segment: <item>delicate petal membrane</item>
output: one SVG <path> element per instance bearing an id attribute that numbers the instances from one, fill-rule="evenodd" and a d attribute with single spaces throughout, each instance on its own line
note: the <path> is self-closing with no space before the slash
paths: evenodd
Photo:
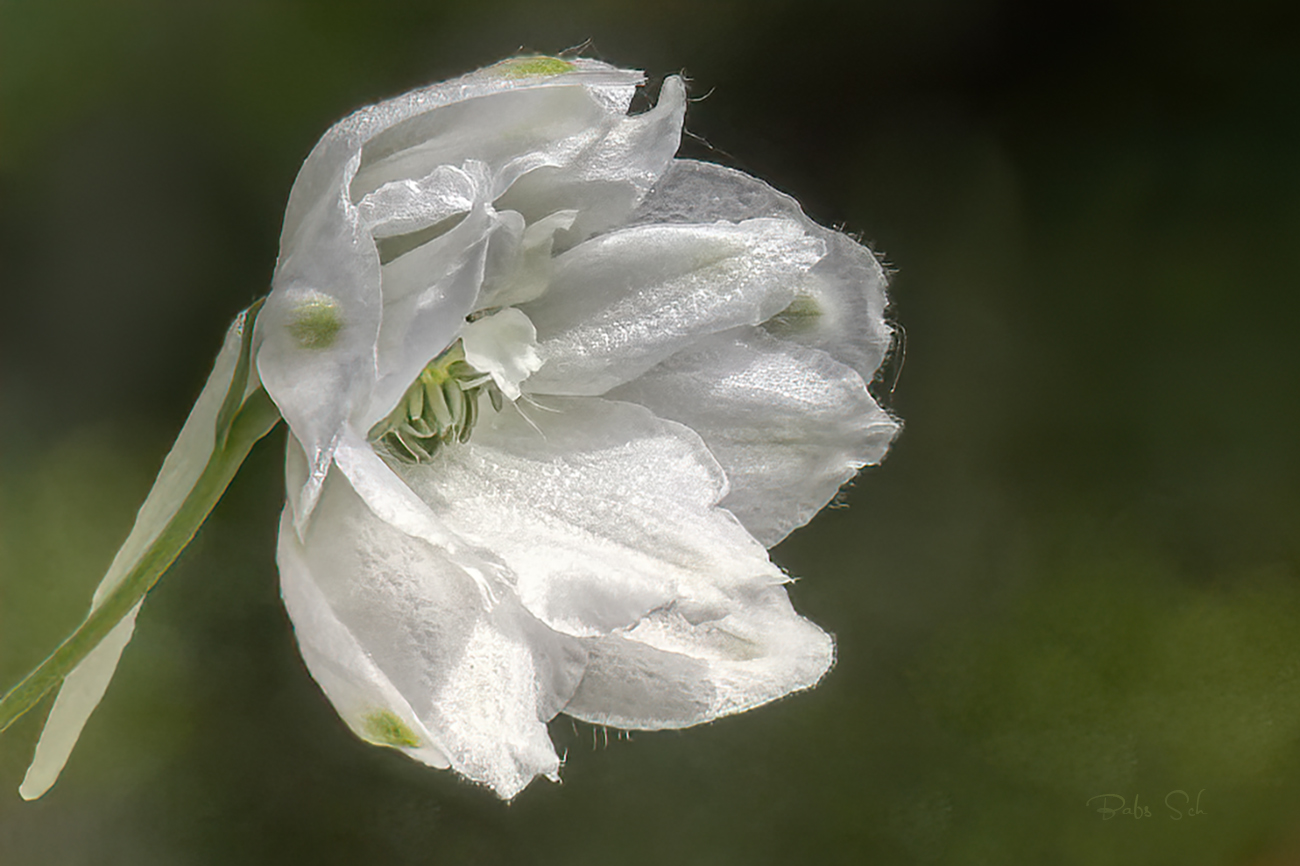
<path id="1" fill-rule="evenodd" d="M 493 550 L 516 579 L 514 588 L 523 606 L 552 629 L 576 636 L 598 635 L 632 626 L 650 611 L 670 605 L 695 620 L 721 617 L 734 593 L 782 584 L 787 579 L 768 559 L 765 551 L 718 502 L 726 493 L 726 478 L 695 432 L 633 405 L 589 398 L 548 398 L 527 418 L 509 408 L 462 446 L 444 451 L 428 464 L 394 466 L 397 472 L 454 534 Z"/>
<path id="2" fill-rule="evenodd" d="M 446 234 L 419 247 L 383 266 L 382 325 L 373 350 L 379 377 L 362 411 L 353 420 L 354 427 L 367 430 L 390 412 L 423 368 L 453 342 L 474 307 L 484 275 L 491 234 L 501 225 L 496 213 L 482 202 L 462 222 Z"/>
<path id="3" fill-rule="evenodd" d="M 340 715 L 357 736 L 368 741 L 400 749 L 421 762 L 440 769 L 450 766 L 445 747 L 423 724 L 405 699 L 378 667 L 356 637 L 337 616 L 315 582 L 302 544 L 293 530 L 290 512 L 286 509 L 281 524 L 278 554 L 283 599 L 292 620 L 305 663 Z"/>
<path id="4" fill-rule="evenodd" d="M 365 692 L 367 678 L 357 676 L 356 646 L 400 695 L 431 740 L 457 771 L 492 788 L 509 800 L 538 774 L 554 776 L 560 766 L 544 725 L 569 699 L 581 676 L 586 654 L 577 642 L 546 630 L 508 596 L 490 608 L 482 604 L 473 581 L 446 550 L 403 532 L 376 517 L 339 474 L 331 474 L 301 547 L 302 570 L 290 579 L 306 581 L 323 600 L 322 609 L 356 641 L 331 640 L 314 622 L 294 620 L 302 644 L 314 647 L 312 673 L 326 686 L 332 670 L 347 672 L 335 678 L 331 699 L 342 692 L 336 683 L 348 681 L 357 695 Z"/>
<path id="5" fill-rule="evenodd" d="M 720 617 L 698 622 L 671 607 L 650 613 L 631 630 L 583 641 L 589 655 L 585 677 L 564 712 L 580 720 L 627 729 L 657 729 L 686 727 L 750 709 L 816 684 L 834 663 L 834 645 L 831 637 L 793 611 L 783 587 L 771 586 L 731 598 L 731 606 Z"/>
<path id="6" fill-rule="evenodd" d="M 454 165 L 470 158 L 482 161 L 502 175 L 499 195 L 510 182 L 531 167 L 559 162 L 566 150 L 576 150 L 607 123 L 622 121 L 624 109 L 606 104 L 584 85 L 581 75 L 570 74 L 549 79 L 548 85 L 508 90 L 477 96 L 417 114 L 391 127 L 365 143 L 361 168 L 351 185 L 351 195 L 358 199 L 387 183 L 424 175 L 442 165 Z M 635 87 L 625 86 L 629 101 Z"/>
<path id="7" fill-rule="evenodd" d="M 521 394 L 520 385 L 543 365 L 536 351 L 536 330 L 523 312 L 513 308 L 507 308 L 468 323 L 461 331 L 466 360 L 472 367 L 490 376 L 508 399 L 517 400 Z"/>
<path id="8" fill-rule="evenodd" d="M 893 341 L 892 331 L 884 319 L 886 273 L 873 253 L 841 232 L 830 230 L 810 220 L 793 198 L 744 173 L 724 166 L 677 158 L 628 221 L 630 225 L 693 223 L 718 220 L 737 222 L 763 217 L 793 219 L 826 244 L 826 255 L 800 282 L 796 294 L 802 296 L 800 316 L 781 332 L 784 338 L 826 351 L 837 360 L 854 368 L 868 383 L 873 379 Z"/>
<path id="9" fill-rule="evenodd" d="M 646 225 L 613 231 L 579 245 L 557 258 L 551 287 L 542 298 L 522 307 L 536 327 L 544 366 L 531 380 L 529 389 L 538 394 L 598 395 L 635 377 L 704 336 L 741 325 L 759 325 L 788 306 L 794 297 L 794 283 L 824 255 L 824 245 L 791 220 L 762 218 L 736 224 Z"/>
<path id="10" fill-rule="evenodd" d="M 608 396 L 645 405 L 659 416 L 681 422 L 698 433 L 725 470 L 732 487 L 722 505 L 732 511 L 751 534 L 769 548 L 812 518 L 862 467 L 880 462 L 900 426 L 875 403 L 857 372 L 821 351 L 778 340 L 757 328 L 742 328 L 713 336 L 673 356 L 635 380 L 611 391 Z"/>
<path id="11" fill-rule="evenodd" d="M 570 246 L 602 230 L 622 224 L 659 178 L 679 146 L 686 99 L 684 82 L 676 76 L 665 79 L 656 108 L 641 115 L 616 118 L 582 142 L 574 141 L 513 163 L 508 169 L 517 177 L 500 198 L 499 206 L 519 211 L 531 222 L 562 209 L 576 210 L 576 222 L 564 232 L 564 246 Z"/>

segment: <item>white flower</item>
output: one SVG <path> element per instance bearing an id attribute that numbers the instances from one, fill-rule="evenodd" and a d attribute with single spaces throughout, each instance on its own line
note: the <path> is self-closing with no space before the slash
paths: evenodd
<path id="1" fill-rule="evenodd" d="M 739 171 L 674 158 L 686 103 L 682 79 L 668 77 L 652 111 L 626 114 L 642 75 L 586 59 L 518 58 L 362 110 L 330 129 L 308 158 L 291 193 L 271 296 L 258 321 L 257 370 L 291 429 L 279 557 L 283 592 L 306 663 L 342 717 L 358 735 L 514 796 L 538 774 L 555 778 L 560 764 L 545 726 L 557 713 L 630 730 L 684 727 L 748 709 L 816 683 L 834 661 L 831 637 L 794 612 L 766 549 L 815 515 L 862 466 L 880 461 L 899 427 L 866 391 L 889 345 L 882 272 L 874 257 L 851 239 L 808 221 L 794 201 Z"/>

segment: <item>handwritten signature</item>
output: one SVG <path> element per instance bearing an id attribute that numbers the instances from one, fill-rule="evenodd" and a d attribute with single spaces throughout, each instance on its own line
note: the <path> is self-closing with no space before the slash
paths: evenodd
<path id="1" fill-rule="evenodd" d="M 1154 817 L 1150 806 L 1141 803 L 1141 795 L 1135 793 L 1131 805 L 1123 795 L 1115 794 L 1104 794 L 1091 797 L 1086 804 L 1090 807 L 1097 801 L 1101 801 L 1096 811 L 1102 816 L 1101 820 L 1109 820 L 1119 816 L 1141 819 Z M 1168 812 L 1168 819 L 1176 821 L 1207 814 L 1200 804 L 1205 789 L 1200 789 L 1193 798 L 1186 790 L 1178 789 L 1165 794 L 1163 803 Z"/>

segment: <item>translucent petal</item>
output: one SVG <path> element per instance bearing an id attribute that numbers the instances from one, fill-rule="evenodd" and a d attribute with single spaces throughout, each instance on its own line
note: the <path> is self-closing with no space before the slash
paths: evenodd
<path id="1" fill-rule="evenodd" d="M 555 142 L 508 165 L 501 181 L 509 183 L 497 206 L 518 211 L 531 223 L 562 208 L 577 210 L 576 222 L 560 236 L 560 248 L 570 246 L 603 229 L 622 224 L 664 171 L 679 146 L 685 107 L 685 86 L 678 76 L 665 79 L 655 109 L 632 117 L 615 116 L 584 138 Z"/>
<path id="2" fill-rule="evenodd" d="M 449 165 L 440 165 L 425 177 L 395 180 L 366 195 L 357 205 L 360 218 L 372 236 L 378 238 L 397 236 L 424 230 L 456 214 L 470 211 L 479 197 L 477 180 L 462 168 Z"/>
<path id="3" fill-rule="evenodd" d="M 511 228 L 504 227 L 494 233 L 483 286 L 475 308 L 484 309 L 522 304 L 540 297 L 550 284 L 553 272 L 552 253 L 556 233 L 568 229 L 574 224 L 578 211 L 570 209 L 558 211 L 526 226 L 522 216 L 513 211 L 500 211 L 503 222 L 510 221 Z"/>
<path id="4" fill-rule="evenodd" d="M 369 444 L 350 430 L 342 439 L 336 454 L 336 462 L 354 491 L 379 518 L 403 533 L 423 540 L 433 546 L 448 550 L 452 554 L 460 553 L 458 540 L 437 515 L 403 483 L 401 478 L 378 456 Z"/>
<path id="5" fill-rule="evenodd" d="M 306 451 L 309 468 L 294 519 L 304 521 L 310 513 L 330 465 L 340 429 L 356 411 L 369 405 L 377 381 L 376 346 L 382 315 L 379 254 L 355 207 L 339 186 L 329 206 L 314 209 L 302 225 L 298 244 L 282 246 L 270 294 L 258 319 L 258 370 L 265 387 Z M 355 170 L 360 158 L 357 153 L 344 169 L 345 178 Z"/>
<path id="6" fill-rule="evenodd" d="M 425 176 L 439 164 L 459 165 L 465 158 L 486 158 L 481 137 L 487 128 L 447 123 L 467 109 L 446 116 L 447 109 L 497 94 L 512 94 L 526 101 L 535 97 L 545 107 L 553 107 L 556 90 L 563 91 L 562 98 L 591 102 L 593 117 L 624 112 L 643 76 L 639 71 L 618 69 L 591 59 L 573 58 L 570 72 L 558 75 L 516 75 L 502 64 L 475 71 L 459 78 L 421 88 L 358 111 L 333 126 L 316 145 L 302 167 L 291 191 L 281 238 L 281 251 L 299 246 L 314 209 L 331 207 L 338 191 L 353 185 L 353 174 L 344 179 L 344 167 L 370 143 L 365 166 L 367 175 L 388 157 L 433 138 L 440 128 L 474 143 L 472 150 L 454 158 L 441 158 L 429 163 L 427 169 L 385 178 L 376 173 L 372 185 L 358 184 L 354 190 L 357 198 L 381 186 L 385 180 Z M 509 122 L 509 114 L 489 110 L 483 114 L 491 121 Z"/>
<path id="7" fill-rule="evenodd" d="M 542 365 L 536 350 L 536 330 L 523 312 L 513 308 L 508 308 L 491 315 L 479 318 L 465 325 L 461 332 L 466 361 L 477 370 L 491 376 L 507 399 L 516 400 L 520 395 L 520 384 Z"/>
<path id="8" fill-rule="evenodd" d="M 754 177 L 722 166 L 690 160 L 674 160 L 628 224 L 695 223 L 714 220 L 742 221 L 759 217 L 775 217 L 797 220 L 810 234 L 826 243 L 826 255 L 797 288 L 810 302 L 794 327 L 783 328 L 781 338 L 826 350 L 837 360 L 852 367 L 870 383 L 892 343 L 892 331 L 884 320 L 886 275 L 873 253 L 842 233 L 818 225 L 806 217 L 795 200 Z"/>
<path id="9" fill-rule="evenodd" d="M 513 573 L 518 596 L 527 609 L 553 629 L 575 635 L 596 635 L 631 626 L 650 611 L 668 605 L 697 621 L 721 616 L 733 594 L 783 583 L 785 577 L 730 513 L 715 506 L 726 490 L 726 479 L 698 436 L 680 425 L 659 419 L 643 407 L 593 398 L 547 398 L 536 408 L 518 404 L 528 419 L 510 407 L 490 421 L 484 420 L 468 444 L 443 450 L 428 464 L 394 466 L 397 472 L 455 534 L 491 549 Z"/>
<path id="10" fill-rule="evenodd" d="M 536 326 L 545 366 L 528 383 L 532 393 L 597 395 L 637 376 L 669 356 L 707 335 L 742 325 L 755 325 L 772 317 L 792 303 L 795 283 L 824 253 L 824 243 L 808 235 L 798 223 L 781 219 L 756 219 L 737 224 L 647 225 L 614 231 L 587 241 L 556 258 L 552 285 L 543 297 L 522 307 Z"/>
<path id="11" fill-rule="evenodd" d="M 122 652 L 132 637 L 139 604 L 122 619 L 64 680 L 36 747 L 34 755 L 19 791 L 24 800 L 32 800 L 41 797 L 54 785 L 66 764 L 86 722 L 103 697 L 119 662 Z"/>
<path id="12" fill-rule="evenodd" d="M 479 589 L 482 603 L 490 606 L 510 582 L 509 574 L 489 548 L 478 548 L 457 536 L 437 514 L 407 486 L 388 464 L 383 461 L 368 442 L 346 427 L 335 454 L 335 463 L 355 492 L 377 518 L 404 534 L 421 540 L 455 557 L 458 567 L 475 582 Z M 295 464 L 299 462 L 291 454 L 286 475 L 290 479 L 296 475 Z"/>
<path id="13" fill-rule="evenodd" d="M 535 620 L 507 592 L 490 608 L 482 604 L 475 582 L 446 550 L 404 533 L 378 518 L 336 472 L 328 480 L 302 546 L 303 568 L 331 615 L 400 695 L 457 772 L 488 786 L 506 800 L 514 796 L 537 775 L 557 776 L 559 763 L 544 725 L 569 700 L 581 676 L 586 656 L 576 640 L 556 635 Z M 313 674 L 322 668 L 321 657 L 344 669 L 355 650 L 309 621 L 300 621 L 291 607 L 300 641 L 318 648 Z"/>
<path id="14" fill-rule="evenodd" d="M 589 653 L 586 674 L 564 713 L 585 721 L 625 729 L 655 729 L 687 727 L 730 714 L 742 712 L 817 683 L 835 661 L 832 638 L 793 611 L 783 587 L 768 586 L 734 598 L 723 616 L 697 622 L 671 606 L 655 611 L 629 631 L 582 640 Z"/>
<path id="15" fill-rule="evenodd" d="M 352 184 L 352 196 L 357 199 L 391 181 L 423 176 L 441 164 L 456 165 L 469 158 L 485 161 L 501 177 L 500 194 L 514 178 L 536 166 L 562 164 L 585 147 L 607 121 L 621 117 L 627 107 L 616 109 L 584 87 L 578 74 L 554 78 L 550 86 L 498 92 L 468 99 L 413 117 L 379 134 L 364 145 L 362 167 Z M 626 85 L 628 102 L 641 76 L 629 72 Z"/>
<path id="16" fill-rule="evenodd" d="M 383 317 L 378 340 L 373 352 L 379 375 L 364 412 L 355 416 L 355 426 L 367 430 L 389 413 L 426 365 L 453 342 L 475 305 L 483 280 L 491 234 L 501 225 L 496 213 L 482 202 L 449 232 L 405 254 L 383 266 Z"/>
<path id="17" fill-rule="evenodd" d="M 314 580 L 302 545 L 293 526 L 291 513 L 286 509 L 282 517 L 277 558 L 281 579 L 282 596 L 293 623 L 304 662 L 339 714 L 358 737 L 377 744 L 397 748 L 423 763 L 440 768 L 451 766 L 445 749 L 434 734 L 427 729 L 406 700 L 374 662 L 352 632 L 336 616 Z"/>
<path id="18" fill-rule="evenodd" d="M 495 95 L 550 106 L 557 92 L 592 105 L 589 119 L 622 112 L 643 75 L 593 61 L 578 59 L 529 66 L 516 60 L 412 92 L 358 111 L 330 129 L 307 157 L 290 194 L 272 292 L 259 321 L 259 371 L 270 394 L 306 450 L 309 468 L 294 517 L 298 522 L 307 519 L 328 469 L 339 432 L 348 419 L 379 420 L 393 404 L 373 415 L 373 391 L 380 375 L 374 345 L 383 314 L 380 291 L 380 261 L 365 218 L 351 196 L 357 174 L 364 169 L 377 183 L 360 189 L 358 198 L 389 180 L 429 177 L 440 162 L 407 174 L 384 176 L 376 167 L 446 127 L 447 111 L 454 117 L 467 111 L 462 105 Z M 489 129 L 456 125 L 449 133 L 472 142 Z M 491 156 L 479 146 L 450 163 Z M 510 116 L 489 111 L 499 121 L 510 122 Z M 392 396 L 394 404 L 409 380 Z"/>
<path id="19" fill-rule="evenodd" d="M 231 325 L 210 375 L 138 514 L 133 528 L 115 556 L 92 599 L 92 611 L 120 584 L 173 518 L 213 455 L 216 420 L 231 384 L 241 348 L 245 318 L 243 314 Z M 135 616 L 133 611 L 81 662 L 65 680 L 47 720 L 21 792 L 29 800 L 40 796 L 56 781 L 87 720 L 105 693 L 124 647 L 132 636 Z M 243 397 L 259 386 L 256 375 L 250 375 Z"/>
<path id="20" fill-rule="evenodd" d="M 880 462 L 900 426 L 875 403 L 858 373 L 819 350 L 777 340 L 758 328 L 744 328 L 713 336 L 673 356 L 635 380 L 611 391 L 608 397 L 646 405 L 659 416 L 681 422 L 699 434 L 725 470 L 731 486 L 722 505 L 733 512 L 749 532 L 769 548 L 812 518 L 861 467 Z"/>

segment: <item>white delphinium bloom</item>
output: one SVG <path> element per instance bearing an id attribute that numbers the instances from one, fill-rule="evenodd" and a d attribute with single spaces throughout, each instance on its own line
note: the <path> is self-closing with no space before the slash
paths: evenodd
<path id="1" fill-rule="evenodd" d="M 869 250 L 807 219 L 793 200 L 739 171 L 675 158 L 686 104 L 682 79 L 667 78 L 653 110 L 627 114 L 642 75 L 588 59 L 516 58 L 357 112 L 331 129 L 310 154 L 291 193 L 271 295 L 257 321 L 256 371 L 291 428 L 279 557 L 283 593 L 307 667 L 355 734 L 514 796 L 539 774 L 556 779 L 560 763 L 545 726 L 557 713 L 628 730 L 685 727 L 751 708 L 816 683 L 834 661 L 832 638 L 795 612 L 766 550 L 815 515 L 862 466 L 880 461 L 899 427 L 866 390 L 889 346 L 882 270 Z"/>

